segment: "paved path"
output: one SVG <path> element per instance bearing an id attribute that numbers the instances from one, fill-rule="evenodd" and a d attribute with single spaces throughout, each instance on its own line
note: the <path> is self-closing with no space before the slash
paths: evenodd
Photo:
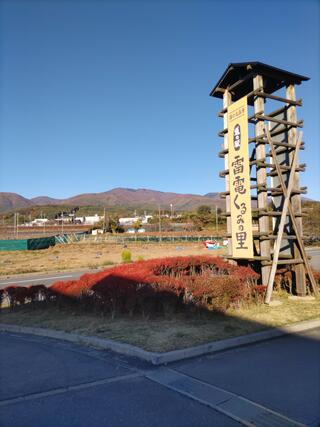
<path id="1" fill-rule="evenodd" d="M 9 276 L 0 279 L 0 289 L 4 288 L 10 285 L 29 286 L 35 284 L 43 284 L 48 286 L 56 281 L 61 280 L 74 280 L 79 278 L 83 274 L 87 272 L 92 273 L 97 271 L 101 271 L 101 269 L 95 270 L 82 270 L 67 272 L 69 271 L 61 272 L 57 272 L 42 274 L 26 274 L 13 276 Z"/>
<path id="2" fill-rule="evenodd" d="M 143 362 L 105 351 L 100 351 L 46 338 L 6 333 L 0 334 L 0 367 L 1 371 L 0 392 L 0 427 L 15 426 L 68 426 L 108 426 L 112 427 L 133 426 L 199 427 L 204 426 L 233 427 L 242 425 L 235 419 L 245 422 L 252 420 L 256 426 L 285 427 L 304 424 L 313 427 L 320 424 L 320 328 L 301 335 L 282 337 L 271 341 L 173 364 L 163 367 L 153 367 Z"/>
<path id="3" fill-rule="evenodd" d="M 231 419 L 197 402 L 193 401 L 146 378 L 145 373 L 150 371 L 150 366 L 109 352 L 99 351 L 49 339 L 6 334 L 0 334 L 1 353 L 0 420 L 1 427 L 56 426 L 78 426 L 91 427 L 112 426 L 116 427 L 149 426 L 182 426 L 221 426 L 232 427 L 240 425 Z"/>
<path id="4" fill-rule="evenodd" d="M 307 253 L 310 257 L 311 255 L 311 265 L 315 270 L 320 271 L 320 248 L 309 248 L 307 249 Z"/>

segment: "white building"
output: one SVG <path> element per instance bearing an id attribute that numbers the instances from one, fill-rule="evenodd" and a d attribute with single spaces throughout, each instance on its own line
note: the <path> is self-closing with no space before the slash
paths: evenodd
<path id="1" fill-rule="evenodd" d="M 119 218 L 119 225 L 122 226 L 126 226 L 134 224 L 135 222 L 140 220 L 140 217 L 125 217 L 123 218 Z"/>
<path id="2" fill-rule="evenodd" d="M 48 221 L 48 219 L 46 218 L 37 218 L 35 219 L 28 224 L 29 225 L 34 226 L 32 225 L 40 226 L 44 226 Z"/>
<path id="3" fill-rule="evenodd" d="M 141 218 L 141 223 L 143 224 L 147 224 L 150 218 L 151 220 L 153 217 L 153 215 L 146 215 L 142 217 Z"/>
<path id="4" fill-rule="evenodd" d="M 139 216 L 123 218 L 119 218 L 119 225 L 122 226 L 127 226 L 132 225 L 136 222 L 141 220 L 141 224 L 147 224 L 149 219 L 150 219 L 154 216 L 150 215 L 145 215 L 143 216 Z"/>
<path id="5" fill-rule="evenodd" d="M 86 225 L 93 225 L 97 223 L 98 222 L 103 219 L 103 216 L 98 216 L 100 215 L 96 214 L 93 216 L 88 216 L 76 217 L 75 220 L 77 222 Z"/>

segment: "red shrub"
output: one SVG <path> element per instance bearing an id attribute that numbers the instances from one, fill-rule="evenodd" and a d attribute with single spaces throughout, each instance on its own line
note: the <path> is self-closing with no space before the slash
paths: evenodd
<path id="1" fill-rule="evenodd" d="M 318 285 L 320 285 L 320 271 L 317 271 L 313 270 L 313 274 L 314 278 Z"/>
<path id="2" fill-rule="evenodd" d="M 203 275 L 205 276 L 195 276 L 194 278 L 190 278 L 187 282 L 187 289 L 189 296 L 189 302 L 211 311 L 214 310 L 224 311 L 231 306 L 238 306 L 243 301 L 247 300 L 251 294 L 251 287 L 234 275 L 209 276 Z"/>
<path id="3" fill-rule="evenodd" d="M 127 312 L 132 313 L 135 309 L 144 312 L 146 305 L 164 309 L 166 305 L 176 306 L 181 302 L 212 310 L 213 309 L 226 310 L 229 306 L 249 298 L 252 294 L 252 290 L 259 276 L 254 271 L 247 267 L 238 267 L 230 264 L 219 258 L 214 258 L 210 256 L 196 256 L 192 257 L 180 257 L 157 259 L 121 265 L 96 273 L 82 275 L 79 280 L 55 283 L 49 288 L 56 294 L 71 298 L 81 298 L 85 295 L 92 297 L 96 304 L 105 310 Z"/>
<path id="4" fill-rule="evenodd" d="M 265 300 L 264 299 L 267 287 L 266 285 L 255 285 L 252 289 L 252 296 L 256 302 L 261 303 Z"/>

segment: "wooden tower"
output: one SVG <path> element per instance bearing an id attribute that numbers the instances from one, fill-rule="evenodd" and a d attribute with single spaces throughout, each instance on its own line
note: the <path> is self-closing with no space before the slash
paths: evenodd
<path id="1" fill-rule="evenodd" d="M 231 63 L 227 68 L 211 92 L 211 96 L 223 99 L 223 108 L 218 115 L 223 119 L 223 128 L 218 134 L 223 140 L 222 149 L 218 155 L 224 159 L 225 166 L 220 176 L 225 178 L 225 192 L 221 194 L 226 200 L 227 230 L 229 242 L 229 258 L 235 258 L 232 252 L 233 220 L 231 213 L 232 203 L 230 181 L 229 149 L 233 135 L 228 135 L 228 108 L 237 101 L 242 99 L 246 102 L 247 113 L 246 117 L 248 132 L 247 144 L 249 168 L 248 179 L 248 192 L 251 198 L 251 221 L 257 221 L 256 227 L 252 229 L 253 247 L 253 257 L 247 260 L 258 264 L 261 274 L 262 284 L 273 283 L 274 273 L 278 266 L 286 266 L 292 270 L 297 295 L 302 296 L 306 295 L 306 273 L 310 273 L 302 241 L 303 237 L 301 203 L 301 194 L 306 193 L 306 187 L 300 187 L 300 172 L 305 171 L 305 164 L 299 164 L 298 157 L 299 148 L 304 150 L 304 142 L 298 142 L 298 131 L 303 125 L 303 120 L 298 119 L 297 108 L 302 106 L 302 100 L 296 98 L 295 87 L 310 78 L 257 62 L 247 62 L 243 63 Z"/>

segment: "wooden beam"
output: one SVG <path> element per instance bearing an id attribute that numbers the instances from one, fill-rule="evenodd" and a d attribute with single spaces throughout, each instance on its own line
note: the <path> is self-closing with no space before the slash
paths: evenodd
<path id="1" fill-rule="evenodd" d="M 278 129 L 275 130 L 271 130 L 271 132 L 270 133 L 272 138 L 275 136 L 281 135 L 289 131 L 291 127 L 291 126 L 288 125 L 288 126 L 283 125 L 276 128 Z M 250 143 L 252 139 L 253 140 L 257 142 L 259 142 L 264 143 L 263 142 L 267 143 L 267 141 L 263 138 L 265 138 L 265 134 L 263 133 L 264 134 L 255 135 L 255 139 L 251 138 L 249 140 Z"/>
<path id="2" fill-rule="evenodd" d="M 282 189 L 280 188 L 270 187 L 272 188 L 268 187 L 267 188 L 261 185 L 250 185 L 250 189 L 258 189 L 258 190 L 262 189 L 263 191 L 267 190 L 269 195 L 282 195 L 283 193 Z M 307 192 L 306 189 L 302 188 L 298 189 L 293 188 L 291 192 L 293 194 L 304 194 Z M 230 195 L 230 194 L 229 190 L 228 192 L 220 192 L 220 196 L 225 196 Z"/>
<path id="3" fill-rule="evenodd" d="M 276 241 L 274 245 L 273 260 L 268 281 L 266 293 L 265 298 L 265 303 L 270 304 L 271 299 L 272 295 L 273 287 L 274 280 L 277 268 L 277 264 L 279 256 L 286 218 L 290 201 L 291 191 L 293 187 L 294 183 L 295 166 L 297 158 L 298 151 L 302 140 L 302 134 L 300 134 L 294 154 L 291 166 L 292 168 L 290 173 L 289 178 L 288 186 L 286 191 L 285 198 L 281 214 L 281 217 Z M 270 146 L 272 152 L 274 165 L 275 165 L 280 176 L 281 174 L 278 161 L 273 144 L 271 139 L 269 140 Z"/>
<path id="4" fill-rule="evenodd" d="M 297 106 L 302 106 L 302 100 L 294 100 L 289 98 L 285 98 L 269 94 L 263 91 L 257 90 L 255 90 L 250 93 L 246 96 L 256 96 L 269 99 L 276 100 L 290 105 Z"/>
<path id="5" fill-rule="evenodd" d="M 292 146 L 292 147 L 286 143 L 282 143 L 274 142 L 274 145 L 281 148 L 277 150 L 277 154 L 284 153 L 282 152 L 287 152 L 290 148 L 291 150 L 295 149 L 295 146 Z M 228 154 L 228 149 L 222 149 L 218 154 L 220 158 L 223 158 L 225 154 Z M 304 150 L 304 142 L 301 143 L 300 151 L 303 150 Z M 270 153 L 266 153 L 266 158 L 271 157 L 271 155 Z M 251 143 L 257 141 L 250 141 Z M 267 144 L 267 141 L 264 142 Z"/>
<path id="6" fill-rule="evenodd" d="M 266 240 L 259 242 L 259 247 L 260 257 L 270 259 L 270 241 Z M 257 165 L 256 170 L 257 184 L 262 185 L 266 187 L 267 181 L 266 169 L 262 168 Z M 257 203 L 259 208 L 267 211 L 268 207 L 268 200 L 267 191 L 259 191 Z M 269 218 L 267 215 L 263 215 L 258 218 L 259 226 L 259 231 L 269 234 Z M 259 161 L 266 158 L 266 152 L 264 144 L 256 144 L 255 148 L 256 150 L 256 160 Z M 254 113 L 264 112 L 264 98 L 257 96 L 254 100 Z M 253 80 L 253 89 L 257 90 L 264 87 L 262 75 L 256 75 Z M 261 272 L 262 284 L 266 284 L 269 276 L 270 268 L 269 266 L 261 266 Z M 264 123 L 261 121 L 255 124 L 255 137 L 264 133 Z"/>
<path id="7" fill-rule="evenodd" d="M 305 269 L 303 265 L 298 265 L 294 267 L 295 274 L 295 278 L 296 284 L 297 294 L 301 296 L 306 296 L 306 273 Z M 300 195 L 295 195 L 291 197 L 292 209 L 294 213 L 301 213 L 301 199 Z M 291 105 L 287 112 L 287 116 L 288 120 L 293 121 L 297 121 L 297 117 L 296 108 L 294 105 Z M 295 100 L 295 89 L 294 85 L 289 85 L 286 89 L 286 96 L 288 99 Z M 288 143 L 295 143 L 297 136 L 297 129 L 293 128 L 288 131 Z M 296 219 L 297 235 L 298 233 L 300 237 L 303 233 L 302 222 L 302 217 Z M 299 173 L 295 173 L 294 186 L 299 189 L 300 183 Z M 300 254 L 299 246 L 295 243 L 293 248 L 294 256 L 296 259 Z M 289 159 L 293 158 L 292 157 L 292 153 L 289 154 Z"/>
<path id="8" fill-rule="evenodd" d="M 304 261 L 300 258 L 298 259 L 282 259 L 277 261 L 277 265 L 287 265 L 303 264 Z M 274 261 L 262 261 L 262 264 L 267 265 L 271 265 L 272 267 L 272 262 Z"/>
<path id="9" fill-rule="evenodd" d="M 258 120 L 274 122 L 275 123 L 282 124 L 286 126 L 299 127 L 303 127 L 303 121 L 290 121 L 278 119 L 275 118 L 267 115 L 257 114 L 255 114 L 254 117 L 255 118 L 259 119 Z"/>
<path id="10" fill-rule="evenodd" d="M 264 144 L 268 144 L 268 143 L 267 139 L 266 139 L 261 136 L 257 136 L 259 137 L 254 137 L 249 139 L 249 143 Z M 284 142 L 278 142 L 273 140 L 274 147 L 275 146 L 290 148 L 295 149 L 295 145 Z M 275 133 L 271 136 L 274 136 L 284 132 L 285 131 L 281 131 L 281 132 Z"/>
<path id="11" fill-rule="evenodd" d="M 298 258 L 301 254 L 307 273 L 309 277 L 311 286 L 315 295 L 318 295 L 318 292 L 316 283 L 310 266 L 307 254 L 306 254 L 300 231 L 297 224 L 296 216 L 300 216 L 301 214 L 297 212 L 294 212 L 292 205 L 289 203 L 288 207 L 289 213 L 295 234 L 296 234 L 299 251 L 300 253 L 296 256 L 295 252 L 295 258 Z M 279 170 L 279 175 L 278 175 L 281 186 L 285 197 L 287 196 L 287 191 L 284 180 L 282 175 Z M 266 129 L 267 136 L 269 141 L 271 150 L 274 150 L 274 146 L 273 146 L 269 131 L 270 130 Z M 275 164 L 278 164 L 277 160 Z M 293 175 L 295 173 L 292 171 Z M 305 273 L 304 278 L 305 280 Z M 276 152 L 275 155 L 276 158 Z"/>
<path id="12" fill-rule="evenodd" d="M 256 73 L 252 72 L 246 75 L 242 78 L 237 81 L 227 88 L 229 92 L 233 95 L 234 94 L 233 90 L 239 86 L 240 86 L 245 82 L 252 79 L 255 75 L 255 74 Z"/>
<path id="13" fill-rule="evenodd" d="M 275 170 L 276 168 L 274 164 L 272 164 L 264 162 L 265 159 L 261 159 L 260 161 L 258 160 L 253 160 L 249 162 L 250 166 L 256 165 L 258 167 L 262 168 Z M 291 169 L 290 166 L 282 165 L 280 166 L 279 166 L 282 173 L 286 173 Z M 299 164 L 301 165 L 295 167 L 296 172 L 300 171 L 304 171 L 305 169 L 306 164 Z M 219 172 L 219 176 L 223 178 L 224 177 L 229 174 L 229 169 L 225 169 L 225 170 Z M 277 173 L 272 171 L 267 175 L 272 176 L 273 172 L 275 174 Z"/>
<path id="14" fill-rule="evenodd" d="M 228 129 L 226 128 L 224 128 L 224 129 L 218 132 L 218 136 L 221 137 L 223 137 L 223 139 L 228 132 Z"/>
<path id="15" fill-rule="evenodd" d="M 267 93 L 263 91 L 263 88 L 259 88 L 257 89 L 252 91 L 247 94 L 248 99 L 249 98 L 256 97 L 260 97 L 279 101 L 285 103 L 289 105 L 300 106 L 302 106 L 302 101 L 301 99 L 297 100 L 293 100 L 273 95 Z M 216 114 L 220 117 L 223 117 L 223 115 L 226 111 L 226 107 Z"/>
<path id="16" fill-rule="evenodd" d="M 276 217 L 281 216 L 281 212 L 277 211 L 269 211 L 265 210 L 262 208 L 252 208 L 252 213 L 257 214 L 258 217 L 266 216 L 269 217 Z M 230 211 L 226 211 L 225 213 L 221 213 L 220 215 L 226 217 L 227 217 L 231 215 Z M 308 214 L 299 213 L 295 213 L 294 216 L 297 217 L 302 217 L 307 215 Z M 265 235 L 265 232 L 263 232 L 263 235 Z"/>
<path id="17" fill-rule="evenodd" d="M 277 239 L 277 235 L 272 235 L 266 236 L 258 234 L 253 234 L 253 238 L 256 240 L 275 240 Z M 283 238 L 294 240 L 298 239 L 297 238 L 294 234 L 294 236 L 285 234 L 283 234 Z M 226 235 L 226 237 L 231 237 L 231 235 Z M 279 257 L 280 259 L 280 254 Z"/>
<path id="18" fill-rule="evenodd" d="M 282 113 L 286 112 L 289 107 L 289 105 L 286 105 L 282 106 L 282 107 L 272 111 L 267 114 L 268 116 L 273 117 L 274 117 Z"/>

